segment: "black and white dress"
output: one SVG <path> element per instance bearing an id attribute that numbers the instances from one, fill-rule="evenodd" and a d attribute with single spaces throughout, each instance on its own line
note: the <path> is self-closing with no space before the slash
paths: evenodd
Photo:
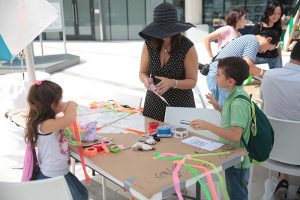
<path id="1" fill-rule="evenodd" d="M 154 80 L 154 85 L 158 84 L 160 80 L 154 78 L 154 76 L 158 76 L 165 77 L 170 79 L 183 80 L 185 79 L 185 75 L 184 60 L 186 55 L 189 50 L 194 44 L 186 37 L 182 36 L 181 40 L 181 44 L 175 52 L 171 55 L 165 65 L 161 66 L 160 56 L 160 52 L 156 51 L 151 44 L 151 40 L 145 40 L 149 54 L 149 72 Z M 145 101 L 143 114 L 147 117 L 160 121 L 164 122 L 165 113 L 167 104 L 158 97 L 157 95 L 150 91 L 147 91 Z M 186 89 L 186 90 L 170 88 L 169 90 L 162 95 L 164 97 L 171 107 L 195 107 L 195 103 L 193 94 L 192 89 Z"/>

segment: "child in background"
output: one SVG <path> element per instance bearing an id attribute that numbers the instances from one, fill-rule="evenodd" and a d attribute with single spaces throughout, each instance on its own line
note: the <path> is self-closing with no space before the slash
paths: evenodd
<path id="1" fill-rule="evenodd" d="M 204 38 L 204 44 L 209 56 L 212 58 L 217 54 L 212 54 L 212 51 L 210 43 L 215 40 L 218 40 L 218 52 L 229 42 L 234 39 L 242 35 L 241 34 L 241 33 L 237 30 L 245 28 L 246 21 L 245 17 L 246 13 L 243 9 L 237 8 L 232 10 L 227 14 L 226 19 L 226 26 L 221 27 L 209 34 Z"/>
<path id="2" fill-rule="evenodd" d="M 239 98 L 235 99 L 236 96 L 243 95 L 249 97 L 243 89 L 243 81 L 249 76 L 249 67 L 247 63 L 243 58 L 235 57 L 228 57 L 219 61 L 216 78 L 218 86 L 227 90 L 229 94 L 224 103 L 223 108 L 219 105 L 214 97 L 210 93 L 206 96 L 215 109 L 221 112 L 222 115 L 221 120 L 221 127 L 215 125 L 200 119 L 193 120 L 190 124 L 192 128 L 199 130 L 208 130 L 220 137 L 221 142 L 236 147 L 244 147 L 241 140 L 242 136 L 247 143 L 249 140 L 250 135 L 251 113 L 250 106 L 247 101 Z M 227 169 L 225 171 L 227 189 L 230 199 L 239 200 L 244 200 L 248 199 L 248 192 L 247 187 L 249 179 L 249 175 L 250 161 L 248 156 L 245 156 L 243 162 Z"/>
<path id="3" fill-rule="evenodd" d="M 51 177 L 64 176 L 69 187 L 71 193 L 74 200 L 84 200 L 88 199 L 88 194 L 87 190 L 76 177 L 71 173 L 69 171 L 70 160 L 69 155 L 68 143 L 65 137 L 64 128 L 68 127 L 76 118 L 77 105 L 74 101 L 62 102 L 62 88 L 57 84 L 53 82 L 45 80 L 46 81 L 36 81 L 36 84 L 31 86 L 27 99 L 29 106 L 29 111 L 26 124 L 25 137 L 26 141 L 31 143 L 32 146 L 37 146 L 38 152 L 38 160 L 40 169 L 35 180 L 46 179 Z M 61 117 L 56 117 L 56 115 L 62 111 L 64 115 Z"/>

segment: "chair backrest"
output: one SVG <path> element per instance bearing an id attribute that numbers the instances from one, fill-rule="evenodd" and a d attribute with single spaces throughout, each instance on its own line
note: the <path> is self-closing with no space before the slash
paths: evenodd
<path id="1" fill-rule="evenodd" d="M 270 159 L 273 160 L 289 164 L 296 165 L 300 165 L 300 151 L 299 144 L 300 146 L 299 140 L 300 142 L 300 121 L 292 121 L 268 117 L 272 126 L 274 130 L 274 145 L 270 155 Z"/>
<path id="2" fill-rule="evenodd" d="M 202 104 L 202 107 L 205 108 L 206 108 L 206 105 L 202 94 L 200 88 L 196 85 L 193 89 L 194 94 L 198 95 Z"/>
<path id="3" fill-rule="evenodd" d="M 213 109 L 195 108 L 174 107 L 167 107 L 166 110 L 165 116 L 165 120 L 164 122 L 169 124 L 176 125 L 181 126 L 179 127 L 184 127 L 195 133 L 208 137 L 212 139 L 218 140 L 219 138 L 218 136 L 208 131 L 204 130 L 196 130 L 192 129 L 189 125 L 182 124 L 181 125 L 180 120 L 186 120 L 191 121 L 195 119 L 202 119 L 212 123 L 219 126 L 220 124 L 221 116 L 219 112 Z"/>
<path id="4" fill-rule="evenodd" d="M 63 176 L 52 178 L 46 179 L 33 181 L 23 182 L 0 182 L 0 199 L 9 200 L 32 200 L 37 199 L 50 200 L 57 199 L 72 200 L 72 197 L 69 188 L 65 179 Z"/>

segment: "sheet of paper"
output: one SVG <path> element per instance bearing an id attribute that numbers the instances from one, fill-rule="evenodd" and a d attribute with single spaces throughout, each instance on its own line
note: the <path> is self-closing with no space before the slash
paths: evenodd
<path id="1" fill-rule="evenodd" d="M 120 112 L 116 112 L 106 108 L 89 109 L 88 107 L 83 106 L 79 105 L 78 108 L 77 114 L 77 118 L 79 121 L 80 122 L 86 124 L 93 121 L 97 121 L 97 127 L 102 127 L 112 123 L 121 119 L 131 114 L 132 113 Z"/>
<path id="2" fill-rule="evenodd" d="M 116 122 L 112 124 L 113 126 L 118 127 L 125 129 L 127 128 L 136 130 L 141 131 L 145 131 L 145 118 L 142 114 L 138 113 L 135 113 Z"/>
<path id="3" fill-rule="evenodd" d="M 150 88 L 152 92 L 153 92 L 159 97 L 168 105 L 170 104 L 166 101 L 166 99 L 160 95 L 155 91 L 156 89 L 154 84 L 152 84 L 154 83 L 150 84 Z"/>
<path id="4" fill-rule="evenodd" d="M 224 144 L 217 142 L 205 139 L 200 138 L 195 136 L 192 137 L 188 138 L 187 138 L 181 141 L 184 143 L 198 148 L 199 148 L 210 151 L 213 151 L 219 148 L 224 145 Z"/>
<path id="5" fill-rule="evenodd" d="M 256 66 L 257 67 L 264 70 L 269 70 L 269 66 L 268 63 L 265 63 L 261 64 L 255 64 Z"/>

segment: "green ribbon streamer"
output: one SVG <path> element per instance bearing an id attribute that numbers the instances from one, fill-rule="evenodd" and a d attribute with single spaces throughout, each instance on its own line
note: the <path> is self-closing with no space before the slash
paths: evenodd
<path id="1" fill-rule="evenodd" d="M 219 152 L 207 153 L 203 154 L 205 153 L 201 154 L 203 153 L 199 154 L 194 154 L 190 156 L 193 157 L 193 158 L 196 157 L 210 156 L 214 156 L 227 155 L 231 153 L 230 151 L 225 151 L 227 152 Z"/>
<path id="2" fill-rule="evenodd" d="M 158 158 L 168 161 L 180 160 L 184 158 L 186 156 L 177 156 L 169 157 L 165 157 L 160 154 L 160 152 L 156 152 L 155 154 L 154 152 L 154 157 L 157 158 Z"/>
<path id="3" fill-rule="evenodd" d="M 183 166 L 187 169 L 191 171 L 197 180 L 200 185 L 201 189 L 202 189 L 207 200 L 212 200 L 210 193 L 208 189 L 203 182 L 199 177 L 198 169 L 197 171 L 196 169 L 192 167 L 187 164 L 184 163 Z"/>
<path id="4" fill-rule="evenodd" d="M 218 171 L 216 166 L 214 164 L 207 161 L 193 158 L 190 159 L 196 161 L 201 162 L 208 165 L 212 168 L 214 172 L 217 176 L 218 177 L 221 189 L 221 191 L 225 200 L 230 200 L 226 187 L 225 183 L 224 182 L 223 178 Z"/>
<path id="5" fill-rule="evenodd" d="M 81 146 L 81 143 L 75 140 L 73 140 L 72 136 L 71 136 L 69 128 L 65 128 L 65 132 L 67 137 L 73 146 Z"/>
<path id="6" fill-rule="evenodd" d="M 231 153 L 228 151 L 227 152 L 205 153 L 207 154 L 195 154 L 191 155 L 191 160 L 197 161 L 208 165 L 212 168 L 214 172 L 217 176 L 219 180 L 220 185 L 222 194 L 225 200 L 230 200 L 223 178 L 218 171 L 216 166 L 214 164 L 204 160 L 192 158 L 194 157 L 209 156 L 213 156 L 226 155 Z M 181 155 L 170 157 L 165 157 L 160 154 L 160 152 L 156 152 L 155 154 L 154 152 L 154 157 L 169 161 L 180 160 L 184 158 L 186 156 L 179 156 Z"/>

